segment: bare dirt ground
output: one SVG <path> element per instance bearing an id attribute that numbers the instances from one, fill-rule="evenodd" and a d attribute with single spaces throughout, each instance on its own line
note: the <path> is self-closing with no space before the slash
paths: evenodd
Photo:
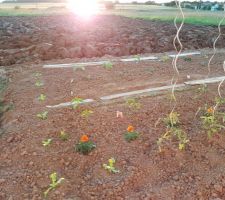
<path id="1" fill-rule="evenodd" d="M 0 65 L 9 65 L 17 63 L 22 63 L 30 61 L 49 60 L 55 59 L 91 57 L 101 57 L 107 55 L 117 56 L 132 55 L 147 53 L 164 52 L 174 50 L 172 43 L 176 30 L 172 23 L 168 23 L 140 20 L 117 16 L 97 16 L 90 21 L 85 21 L 71 15 L 60 16 L 10 17 L 0 17 Z M 188 25 L 185 24 L 181 32 L 181 40 L 185 49 L 194 49 L 211 47 L 218 34 L 217 27 Z M 225 41 L 225 27 L 221 28 L 222 33 L 221 38 L 218 42 L 218 47 L 224 47 Z"/>
<path id="2" fill-rule="evenodd" d="M 107 104 L 102 103 L 81 105 L 76 108 L 47 109 L 45 105 L 53 105 L 64 102 L 70 101 L 75 97 L 98 99 L 102 96 L 159 86 L 170 85 L 173 74 L 171 58 L 163 61 L 119 62 L 114 64 L 112 69 L 107 69 L 102 66 L 88 66 L 85 70 L 63 69 L 44 69 L 42 64 L 51 63 L 66 63 L 88 58 L 69 57 L 61 61 L 58 52 L 60 46 L 68 50 L 77 46 L 62 46 L 58 42 L 57 37 L 62 34 L 63 41 L 70 35 L 68 30 L 78 30 L 77 26 L 71 26 L 76 22 L 67 20 L 73 18 L 67 16 L 59 18 L 48 17 L 24 18 L 0 18 L 2 24 L 11 20 L 12 24 L 7 26 L 18 31 L 17 37 L 13 31 L 11 36 L 0 37 L 3 58 L 1 63 L 8 66 L 4 68 L 9 79 L 7 89 L 4 94 L 4 103 L 13 105 L 1 118 L 0 157 L 0 200 L 44 200 L 43 193 L 50 183 L 49 175 L 53 172 L 66 179 L 57 188 L 49 193 L 48 199 L 55 200 L 160 200 L 188 200 L 192 199 L 207 200 L 225 200 L 225 147 L 225 139 L 223 133 L 209 140 L 205 131 L 202 127 L 200 116 L 195 114 L 199 108 L 205 105 L 212 106 L 217 93 L 217 84 L 209 85 L 207 91 L 199 93 L 199 86 L 194 86 L 188 90 L 176 92 L 177 100 L 176 112 L 180 114 L 181 127 L 187 132 L 190 141 L 184 151 L 177 150 L 176 145 L 167 146 L 163 154 L 159 153 L 156 141 L 166 130 L 165 124 L 159 121 L 171 112 L 172 106 L 170 97 L 171 91 L 163 95 L 139 98 L 140 109 L 136 110 L 130 109 L 124 100 Z M 82 57 L 86 55 L 83 50 L 84 46 L 92 44 L 94 48 L 102 42 L 114 49 L 113 45 L 120 42 L 123 47 L 122 39 L 127 38 L 130 43 L 136 41 L 130 37 L 136 35 L 137 41 L 130 48 L 144 48 L 147 36 L 151 31 L 155 38 L 155 46 L 159 45 L 159 40 L 171 37 L 159 50 L 157 46 L 149 52 L 156 52 L 172 50 L 172 36 L 176 32 L 169 23 L 147 22 L 140 20 L 133 20 L 126 18 L 108 16 L 94 19 L 95 26 L 78 24 L 84 32 L 76 37 L 70 37 L 76 41 L 80 41 L 79 46 L 82 50 Z M 189 80 L 204 79 L 208 73 L 207 63 L 211 55 L 203 54 L 179 59 L 178 66 L 180 73 L 179 83 Z M 211 46 L 210 32 L 214 37 L 218 34 L 215 27 L 197 27 L 188 25 L 184 29 L 182 37 L 185 48 L 190 49 Z M 98 146 L 88 155 L 81 155 L 73 148 L 83 134 L 87 134 Z M 212 61 L 210 77 L 219 76 L 224 76 L 223 66 L 224 58 L 224 53 L 217 53 Z M 141 135 L 138 139 L 130 143 L 124 141 L 123 134 L 131 123 Z M 116 158 L 116 168 L 121 171 L 117 174 L 110 174 L 101 166 L 111 157 Z M 43 49 L 38 52 L 36 47 L 47 42 L 53 45 L 43 54 Z M 36 115 L 45 110 L 49 111 L 47 120 L 39 120 Z M 69 135 L 68 141 L 62 141 L 59 137 L 60 130 L 65 130 Z M 26 45 L 16 46 L 21 42 L 15 37 L 22 38 L 29 35 L 30 40 Z M 87 109 L 93 110 L 93 114 L 86 119 L 81 116 L 81 112 Z M 28 48 L 32 50 L 23 57 L 17 57 L 21 52 L 20 48 Z M 21 32 L 21 28 L 15 28 L 17 19 L 20 25 L 26 27 L 32 32 L 27 31 Z M 47 147 L 42 146 L 42 141 L 52 137 L 52 143 Z M 114 53 L 105 53 L 103 48 L 99 48 L 104 56 L 111 59 Z M 37 97 L 42 93 L 47 96 L 46 101 L 40 102 Z M 121 119 L 116 117 L 117 110 L 123 112 L 125 118 Z M 45 84 L 40 87 L 34 86 L 38 79 Z M 112 37 L 102 34 L 106 30 L 112 31 Z M 224 35 L 217 46 L 223 47 Z M 225 96 L 224 83 L 221 87 L 221 94 Z M 46 58 L 49 52 L 55 52 L 54 56 Z M 20 53 L 11 53 L 9 59 L 8 52 L 16 50 Z M 114 55 L 127 55 L 119 48 L 120 54 Z M 97 33 L 103 37 L 92 38 Z M 223 104 L 219 109 L 224 112 L 225 108 Z M 7 35 L 5 28 L 1 34 Z M 121 37 L 124 32 L 129 36 Z M 204 34 L 200 31 L 210 31 Z M 136 50 L 133 54 L 141 53 Z M 16 62 L 9 62 L 12 58 Z M 158 33 L 159 26 L 162 30 Z M 145 49 L 143 53 L 149 53 Z M 97 40 L 95 44 L 90 43 Z M 111 25 L 107 20 L 112 21 Z"/>

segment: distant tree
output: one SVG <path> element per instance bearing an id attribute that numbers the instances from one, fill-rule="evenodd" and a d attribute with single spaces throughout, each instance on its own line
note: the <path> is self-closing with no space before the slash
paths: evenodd
<path id="1" fill-rule="evenodd" d="M 157 5 L 155 1 L 146 1 L 145 4 L 148 5 Z"/>
<path id="2" fill-rule="evenodd" d="M 175 7 L 176 6 L 176 2 L 175 1 L 171 1 L 171 2 L 166 3 L 163 5 L 170 7 Z"/>
<path id="3" fill-rule="evenodd" d="M 115 4 L 111 1 L 104 1 L 102 2 L 107 10 L 111 10 L 115 8 Z"/>
<path id="4" fill-rule="evenodd" d="M 136 1 L 132 1 L 132 4 L 138 4 L 138 2 Z"/>

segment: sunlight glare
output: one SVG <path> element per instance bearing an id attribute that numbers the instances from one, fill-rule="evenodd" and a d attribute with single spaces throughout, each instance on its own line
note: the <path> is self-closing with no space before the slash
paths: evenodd
<path id="1" fill-rule="evenodd" d="M 74 12 L 75 14 L 85 18 L 89 18 L 89 17 L 98 13 L 100 8 L 97 0 L 68 0 L 68 1 L 67 5 L 68 9 L 72 10 L 73 14 Z"/>

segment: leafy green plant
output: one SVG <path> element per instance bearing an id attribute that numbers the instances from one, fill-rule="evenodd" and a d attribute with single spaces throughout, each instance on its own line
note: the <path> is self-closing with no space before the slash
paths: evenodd
<path id="1" fill-rule="evenodd" d="M 79 105 L 83 103 L 85 101 L 81 98 L 77 98 L 77 97 L 73 99 L 71 100 L 73 101 L 71 101 L 73 109 L 76 109 L 78 106 Z"/>
<path id="2" fill-rule="evenodd" d="M 165 144 L 165 141 L 172 140 L 174 138 L 178 140 L 178 149 L 181 150 L 185 149 L 186 144 L 189 142 L 188 137 L 187 139 L 187 134 L 182 130 L 179 128 L 175 127 L 171 127 L 167 129 L 166 133 L 161 136 L 163 137 L 161 137 L 157 140 L 157 144 L 160 152 L 162 151 L 162 146 L 164 142 Z"/>
<path id="3" fill-rule="evenodd" d="M 46 95 L 42 94 L 40 94 L 38 98 L 39 101 L 44 101 L 46 99 Z"/>
<path id="4" fill-rule="evenodd" d="M 137 99 L 131 98 L 129 99 L 127 99 L 126 104 L 129 108 L 137 110 L 141 108 L 141 104 L 139 103 Z"/>
<path id="5" fill-rule="evenodd" d="M 192 60 L 192 58 L 190 57 L 185 57 L 183 60 L 187 62 L 191 62 Z"/>
<path id="6" fill-rule="evenodd" d="M 139 133 L 135 131 L 134 127 L 131 125 L 129 125 L 127 129 L 127 131 L 124 135 L 124 139 L 129 142 L 130 142 L 137 139 L 139 137 Z"/>
<path id="7" fill-rule="evenodd" d="M 44 111 L 44 112 L 37 114 L 37 117 L 42 120 L 46 120 L 48 115 L 48 111 Z"/>
<path id="8" fill-rule="evenodd" d="M 216 104 L 219 106 L 225 104 L 225 98 L 217 97 L 215 99 Z"/>
<path id="9" fill-rule="evenodd" d="M 85 109 L 85 110 L 81 112 L 81 116 L 87 119 L 92 113 L 93 115 L 93 111 L 91 110 Z"/>
<path id="10" fill-rule="evenodd" d="M 124 134 L 124 139 L 129 142 L 130 142 L 137 139 L 139 137 L 139 133 L 137 132 L 128 132 Z"/>
<path id="11" fill-rule="evenodd" d="M 83 66 L 77 65 L 73 65 L 72 67 L 74 71 L 79 70 L 80 69 L 84 71 L 85 69 L 85 67 Z"/>
<path id="12" fill-rule="evenodd" d="M 50 173 L 50 177 L 49 175 L 51 182 L 52 183 L 50 183 L 48 188 L 44 193 L 44 197 L 46 198 L 49 192 L 52 190 L 56 189 L 56 186 L 57 188 L 59 184 L 61 184 L 64 179 L 65 178 L 62 178 L 58 179 L 57 177 L 57 173 L 55 172 L 51 174 Z"/>
<path id="13" fill-rule="evenodd" d="M 211 138 L 214 134 L 219 133 L 220 133 L 220 131 L 224 129 L 225 131 L 225 126 L 223 125 L 225 121 L 225 113 L 221 112 L 219 112 L 213 108 L 211 107 L 207 109 L 206 108 L 202 116 L 199 117 L 201 118 L 203 127 L 207 132 L 208 137 Z M 220 103 L 219 101 L 218 103 Z"/>
<path id="14" fill-rule="evenodd" d="M 180 126 L 180 122 L 179 117 L 180 115 L 176 112 L 171 112 L 164 120 L 164 121 L 167 126 L 166 132 L 159 138 L 158 137 L 157 143 L 160 153 L 162 150 L 162 145 L 168 141 L 172 141 L 174 138 L 177 142 L 178 140 L 178 149 L 181 150 L 185 149 L 186 145 L 189 141 L 189 140 L 187 137 L 187 136 L 186 132 L 182 130 L 179 126 Z"/>
<path id="15" fill-rule="evenodd" d="M 141 59 L 140 55 L 135 55 L 134 57 L 138 63 L 139 61 L 140 63 Z"/>
<path id="16" fill-rule="evenodd" d="M 202 85 L 202 86 L 197 89 L 197 96 L 194 98 L 196 98 L 202 95 L 203 94 L 207 93 L 208 91 L 208 86 L 205 84 Z"/>
<path id="17" fill-rule="evenodd" d="M 89 141 L 89 139 L 87 135 L 83 135 L 80 140 L 78 144 L 75 145 L 75 149 L 76 151 L 81 153 L 85 155 L 86 155 L 94 149 L 96 148 L 96 145 L 91 141 Z"/>
<path id="18" fill-rule="evenodd" d="M 160 61 L 165 62 L 169 60 L 171 58 L 169 56 L 165 55 L 161 57 L 160 60 Z"/>
<path id="19" fill-rule="evenodd" d="M 42 74 L 39 72 L 37 72 L 32 75 L 36 78 L 39 78 Z"/>
<path id="20" fill-rule="evenodd" d="M 174 127 L 179 126 L 180 122 L 179 121 L 179 117 L 180 115 L 176 112 L 172 112 L 165 118 L 164 119 L 165 124 L 169 127 Z"/>
<path id="21" fill-rule="evenodd" d="M 60 136 L 59 136 L 62 141 L 67 141 L 69 136 L 65 131 L 60 131 Z"/>
<path id="22" fill-rule="evenodd" d="M 40 87 L 44 85 L 44 83 L 42 81 L 38 80 L 37 80 L 35 84 L 35 86 Z"/>
<path id="23" fill-rule="evenodd" d="M 52 139 L 47 139 L 42 141 L 42 145 L 45 146 L 45 147 L 50 145 L 52 141 Z"/>
<path id="24" fill-rule="evenodd" d="M 112 69 L 113 67 L 113 63 L 109 61 L 107 63 L 106 61 L 103 65 L 104 68 L 107 69 Z"/>
<path id="25" fill-rule="evenodd" d="M 108 161 L 108 164 L 103 164 L 103 168 L 110 172 L 111 173 L 119 173 L 119 169 L 118 171 L 115 167 L 115 162 L 116 162 L 114 158 L 110 158 Z"/>

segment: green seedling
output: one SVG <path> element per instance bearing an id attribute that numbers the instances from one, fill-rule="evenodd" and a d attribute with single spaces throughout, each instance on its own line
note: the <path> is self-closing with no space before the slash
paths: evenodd
<path id="1" fill-rule="evenodd" d="M 51 182 L 52 183 L 50 183 L 48 188 L 44 193 L 44 197 L 46 198 L 49 192 L 52 190 L 56 189 L 56 186 L 57 188 L 59 184 L 61 184 L 64 179 L 65 178 L 62 178 L 58 179 L 57 177 L 57 173 L 55 172 L 51 174 L 50 173 L 50 177 L 49 175 Z"/>
<path id="2" fill-rule="evenodd" d="M 219 106 L 225 104 L 225 98 L 217 97 L 215 99 L 216 104 Z"/>
<path id="3" fill-rule="evenodd" d="M 141 108 L 141 104 L 139 103 L 137 99 L 127 99 L 126 104 L 129 108 L 137 110 Z"/>
<path id="4" fill-rule="evenodd" d="M 225 126 L 223 125 L 225 121 L 225 113 L 221 112 L 219 112 L 213 108 L 211 107 L 212 108 L 205 109 L 204 114 L 201 116 L 200 117 L 202 121 L 203 128 L 207 131 L 208 138 L 211 138 L 214 134 L 219 133 L 220 133 L 221 130 L 225 130 Z"/>
<path id="5" fill-rule="evenodd" d="M 186 145 L 189 141 L 188 137 L 187 139 L 187 134 L 179 127 L 180 125 L 179 115 L 180 116 L 177 112 L 172 112 L 165 118 L 164 119 L 164 123 L 166 124 L 167 128 L 166 132 L 159 138 L 158 137 L 157 144 L 160 152 L 162 152 L 162 145 L 167 141 L 171 141 L 174 139 L 178 141 L 178 149 L 181 150 L 185 149 Z"/>
<path id="6" fill-rule="evenodd" d="M 87 119 L 92 113 L 93 115 L 93 111 L 91 110 L 86 110 L 88 109 L 85 110 L 81 112 L 81 116 Z"/>
<path id="7" fill-rule="evenodd" d="M 73 98 L 75 99 L 71 99 L 73 100 L 71 101 L 73 109 L 76 109 L 78 106 L 79 105 L 83 103 L 85 101 L 81 98 Z"/>
<path id="8" fill-rule="evenodd" d="M 198 98 L 196 97 L 203 95 L 201 94 L 206 94 L 208 91 L 208 86 L 205 84 L 202 85 L 202 86 L 197 89 L 197 96 L 194 98 Z"/>
<path id="9" fill-rule="evenodd" d="M 37 114 L 37 117 L 42 120 L 46 120 L 48 115 L 48 111 L 44 111 L 44 112 Z"/>
<path id="10" fill-rule="evenodd" d="M 47 139 L 42 141 L 42 145 L 45 147 L 50 145 L 52 141 L 52 139 Z"/>
<path id="11" fill-rule="evenodd" d="M 165 119 L 164 117 L 164 121 L 168 128 L 169 127 L 175 127 L 179 126 L 180 122 L 179 121 L 179 117 L 180 115 L 176 112 L 171 112 Z"/>
<path id="12" fill-rule="evenodd" d="M 128 132 L 124 134 L 124 139 L 128 142 L 130 142 L 137 139 L 139 137 L 139 133 L 137 132 Z"/>
<path id="13" fill-rule="evenodd" d="M 39 101 L 45 101 L 46 97 L 46 95 L 42 94 L 40 94 L 38 98 Z"/>
<path id="14" fill-rule="evenodd" d="M 59 136 L 62 141 L 67 141 L 69 136 L 68 135 L 65 131 L 60 131 L 60 136 Z"/>
<path id="15" fill-rule="evenodd" d="M 87 135 L 83 135 L 81 138 L 79 143 L 75 145 L 75 149 L 76 151 L 81 153 L 85 155 L 86 155 L 90 152 L 95 148 L 96 148 L 96 145 L 91 141 L 89 139 Z"/>
<path id="16" fill-rule="evenodd" d="M 175 127 L 171 127 L 173 128 L 168 128 L 168 129 L 165 134 L 161 135 L 163 136 L 161 137 L 157 140 L 157 144 L 160 152 L 162 152 L 162 146 L 165 141 L 172 140 L 174 137 L 177 141 L 178 139 L 178 149 L 180 150 L 184 150 L 186 145 L 189 141 L 187 137 L 187 135 L 184 131 L 179 128 Z"/>
<path id="17" fill-rule="evenodd" d="M 190 57 L 185 57 L 183 60 L 187 62 L 191 62 L 192 60 L 192 58 Z"/>
<path id="18" fill-rule="evenodd" d="M 84 71 L 85 70 L 85 66 L 77 65 L 73 65 L 72 67 L 74 71 L 79 70 L 79 69 Z"/>
<path id="19" fill-rule="evenodd" d="M 134 57 L 138 63 L 139 61 L 140 63 L 141 59 L 140 55 L 135 55 Z"/>
<path id="20" fill-rule="evenodd" d="M 110 158 L 108 161 L 108 166 L 107 164 L 103 164 L 103 168 L 110 172 L 111 173 L 119 173 L 119 170 L 116 169 L 114 165 L 115 165 L 115 161 L 116 162 L 114 158 Z"/>
<path id="21" fill-rule="evenodd" d="M 42 81 L 38 80 L 37 80 L 35 84 L 35 86 L 40 87 L 44 85 L 44 83 Z"/>
<path id="22" fill-rule="evenodd" d="M 112 69 L 113 67 L 113 63 L 109 61 L 107 63 L 106 61 L 103 65 L 104 68 L 107 69 Z"/>
<path id="23" fill-rule="evenodd" d="M 36 78 L 39 78 L 42 74 L 39 72 L 37 72 L 32 75 Z"/>
<path id="24" fill-rule="evenodd" d="M 171 58 L 169 56 L 165 55 L 161 57 L 160 60 L 160 61 L 165 62 L 169 60 Z"/>

